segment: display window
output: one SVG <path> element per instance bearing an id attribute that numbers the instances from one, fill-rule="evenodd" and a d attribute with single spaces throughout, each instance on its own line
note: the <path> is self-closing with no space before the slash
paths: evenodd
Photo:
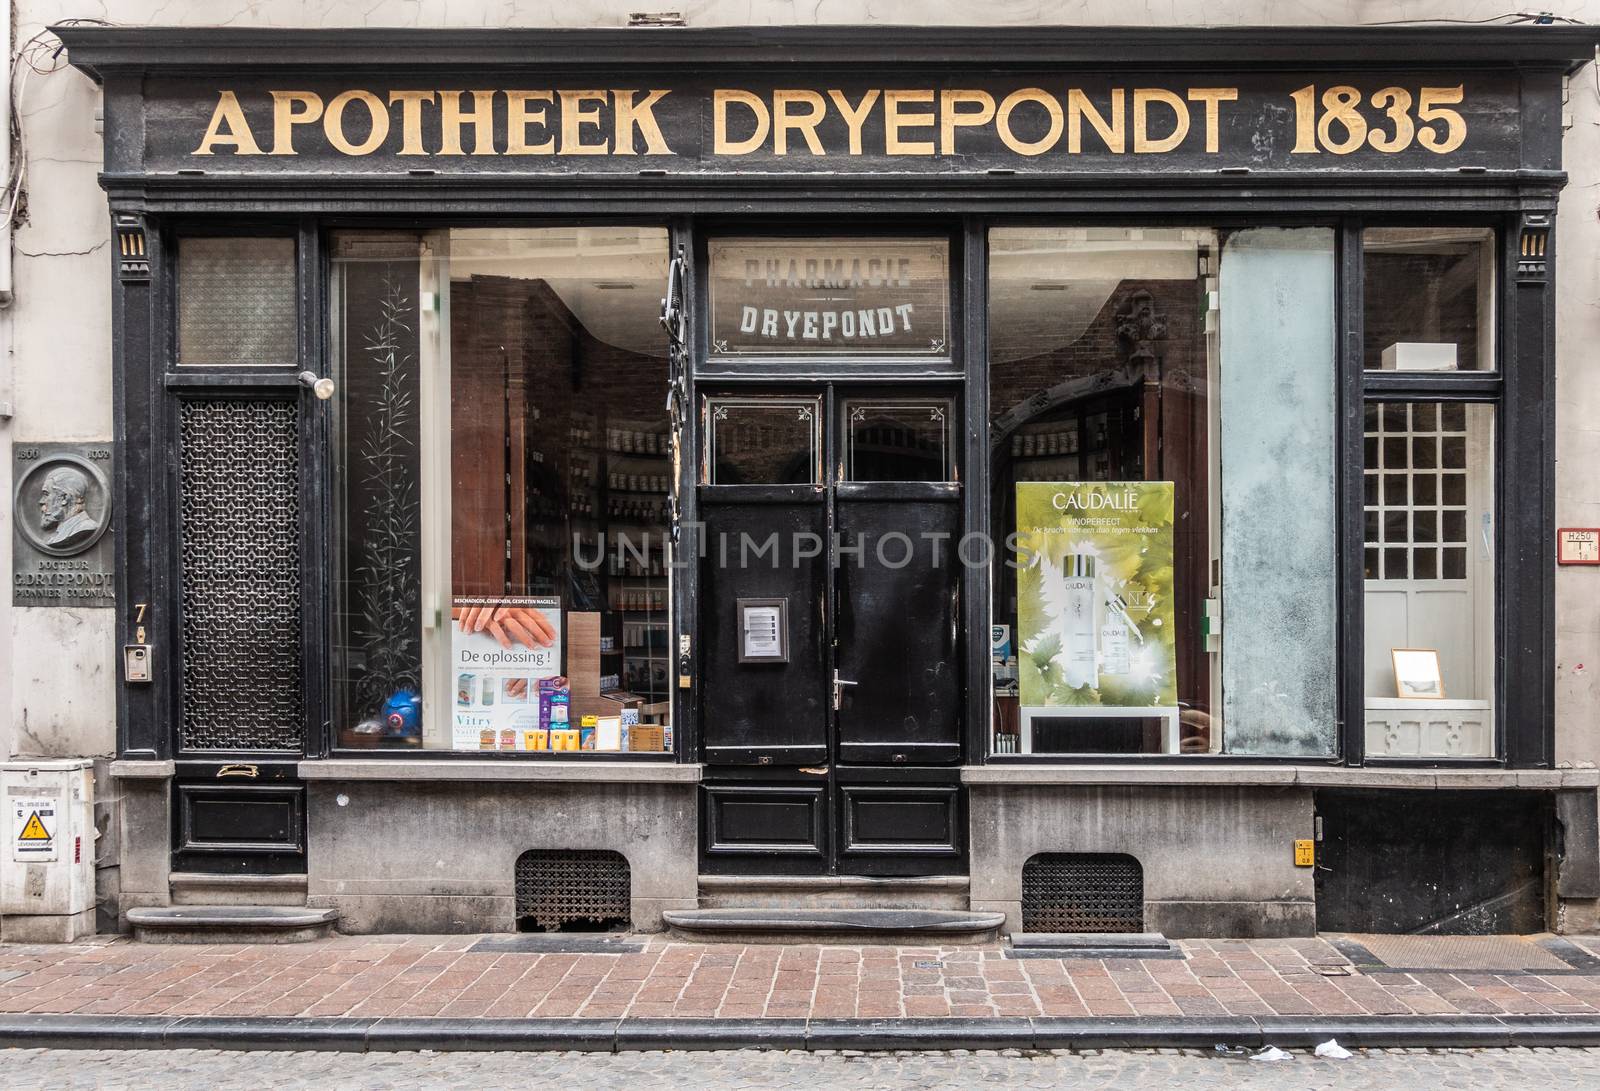
<path id="1" fill-rule="evenodd" d="M 1332 227 L 1011 225 L 987 231 L 986 361 L 964 380 L 986 384 L 987 525 L 909 535 L 953 542 L 929 563 L 966 567 L 980 553 L 990 627 L 988 753 L 1001 756 L 1204 755 L 1328 759 L 1356 739 L 1370 759 L 1494 759 L 1500 751 L 1497 700 L 1498 235 L 1474 226 L 1369 226 L 1341 253 Z M 333 539 L 332 748 L 511 754 L 673 754 L 678 592 L 706 596 L 723 576 L 684 577 L 673 534 L 679 439 L 663 390 L 674 389 L 660 299 L 668 293 L 669 233 L 652 226 L 341 230 L 326 235 Z M 705 315 L 707 360 L 743 357 L 768 370 L 873 345 L 905 368 L 919 355 L 950 358 L 950 247 L 939 239 L 711 239 Z M 794 382 L 785 387 L 733 386 L 695 399 L 693 479 L 702 487 L 817 487 L 826 482 L 948 488 L 965 480 L 956 391 Z M 195 236 L 174 239 L 176 366 L 292 366 L 300 351 L 295 238 Z M 1359 436 L 1340 429 L 1339 261 L 1359 269 L 1360 318 L 1346 373 L 1363 387 Z M 1340 574 L 1359 564 L 1363 589 L 1358 640 L 1345 637 Z M 1361 672 L 1360 733 L 1341 738 L 1341 679 Z M 1353 488 L 1359 490 L 1360 552 L 1339 549 Z M 833 700 L 841 717 L 863 698 L 844 689 Z M 1359 483 L 1339 468 L 1359 444 Z M 843 538 L 832 548 L 848 561 L 861 543 Z"/>
<path id="2" fill-rule="evenodd" d="M 1495 719 L 1493 406 L 1472 403 L 1372 401 L 1365 406 L 1364 482 L 1365 750 L 1368 757 L 1419 758 L 1495 756 Z"/>
<path id="3" fill-rule="evenodd" d="M 1495 237 L 1492 229 L 1475 227 L 1376 227 L 1363 231 L 1363 365 L 1366 369 L 1406 373 L 1496 370 L 1495 347 Z"/>
<path id="4" fill-rule="evenodd" d="M 662 754 L 673 750 L 668 659 L 673 639 L 671 505 L 676 468 L 671 421 L 659 393 L 668 387 L 668 344 L 659 319 L 669 263 L 667 232 L 662 228 L 585 226 L 336 233 L 331 238 L 330 343 L 335 382 L 334 449 L 335 548 L 334 685 L 337 747 L 516 753 Z"/>
<path id="5" fill-rule="evenodd" d="M 1231 754 L 1318 757 L 1336 752 L 1337 560 L 1333 232 L 1324 229 L 1002 227 L 990 231 L 989 367 L 991 535 L 1008 546 L 991 571 L 992 751 L 997 754 Z"/>
<path id="6" fill-rule="evenodd" d="M 1489 229 L 1454 226 L 1383 226 L 1362 231 L 1362 324 L 1366 390 L 1362 434 L 1363 693 L 1362 744 L 1366 760 L 1491 760 L 1499 756 L 1496 593 L 1500 575 L 1497 479 L 1498 378 L 1497 373 L 1496 237 Z"/>

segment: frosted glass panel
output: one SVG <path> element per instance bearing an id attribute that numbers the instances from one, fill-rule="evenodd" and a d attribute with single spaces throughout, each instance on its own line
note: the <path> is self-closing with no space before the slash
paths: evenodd
<path id="1" fill-rule="evenodd" d="M 1336 752 L 1336 581 L 1334 233 L 1329 229 L 1252 229 L 1233 234 L 1224 244 L 1220 273 L 1221 319 L 1221 428 L 1223 691 L 1227 752 L 1266 755 L 1329 755 Z"/>

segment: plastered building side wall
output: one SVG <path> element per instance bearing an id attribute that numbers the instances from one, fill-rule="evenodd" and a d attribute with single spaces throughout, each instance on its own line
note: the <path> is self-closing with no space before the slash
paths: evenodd
<path id="1" fill-rule="evenodd" d="M 83 17 L 141 25 L 372 26 L 621 26 L 637 8 L 683 10 L 691 26 L 817 24 L 967 24 L 1320 25 L 1429 19 L 1480 20 L 1504 14 L 1506 4 L 1452 0 L 1302 0 L 1168 0 L 1138 4 L 1105 0 L 1053 3 L 1001 0 L 978 6 L 953 0 L 829 0 L 816 3 L 719 0 L 650 4 L 580 0 L 385 0 L 358 3 L 309 0 L 119 0 L 114 5 L 73 0 L 22 0 L 13 6 L 16 43 L 24 43 L 48 24 Z M 25 218 L 15 233 L 15 304 L 0 314 L 0 355 L 9 352 L 9 379 L 0 373 L 0 399 L 14 402 L 15 418 L 0 424 L 0 486 L 11 496 L 11 446 L 22 441 L 111 439 L 109 224 L 104 195 L 95 180 L 100 161 L 97 90 L 81 74 L 65 69 L 24 81 L 19 109 L 25 127 L 29 177 Z M 1591 66 L 1571 83 L 1564 165 L 1573 179 L 1562 200 L 1558 241 L 1557 525 L 1600 525 L 1600 370 L 1591 347 L 1600 342 L 1600 141 L 1600 85 Z M 114 748 L 114 696 L 117 679 L 111 610 L 15 609 L 8 602 L 0 632 L 0 756 L 104 756 Z M 1600 569 L 1564 569 L 1557 575 L 1557 758 L 1563 762 L 1600 762 Z M 1600 0 L 1545 4 L 1559 16 L 1600 23 Z M 0 560 L 10 572 L 10 527 L 0 534 Z"/>

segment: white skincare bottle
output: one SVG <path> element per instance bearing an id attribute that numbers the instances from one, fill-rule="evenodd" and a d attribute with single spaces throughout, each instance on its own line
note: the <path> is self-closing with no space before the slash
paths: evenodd
<path id="1" fill-rule="evenodd" d="M 1113 594 L 1105 604 L 1104 621 L 1100 630 L 1100 648 L 1101 652 L 1100 671 L 1108 675 L 1127 675 L 1131 670 L 1130 631 L 1124 605 L 1120 596 Z"/>
<path id="2" fill-rule="evenodd" d="M 1098 687 L 1096 624 L 1097 585 L 1094 556 L 1074 552 L 1063 559 L 1063 599 L 1065 606 L 1061 619 L 1062 635 L 1062 650 L 1065 661 L 1065 681 L 1071 688 Z"/>

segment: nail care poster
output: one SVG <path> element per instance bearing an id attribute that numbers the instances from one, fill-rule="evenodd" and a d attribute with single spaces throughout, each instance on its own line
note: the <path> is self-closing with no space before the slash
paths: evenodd
<path id="1" fill-rule="evenodd" d="M 1017 484 L 1018 668 L 1021 705 L 1038 707 L 1103 706 L 1119 708 L 1177 706 L 1173 565 L 1174 484 L 1170 482 L 1127 482 L 1026 482 Z"/>
<path id="2" fill-rule="evenodd" d="M 540 727 L 539 681 L 561 674 L 561 609 L 558 597 L 457 597 L 452 604 L 452 671 L 455 687 L 453 706 L 453 749 L 463 750 L 527 750 L 531 733 Z"/>

